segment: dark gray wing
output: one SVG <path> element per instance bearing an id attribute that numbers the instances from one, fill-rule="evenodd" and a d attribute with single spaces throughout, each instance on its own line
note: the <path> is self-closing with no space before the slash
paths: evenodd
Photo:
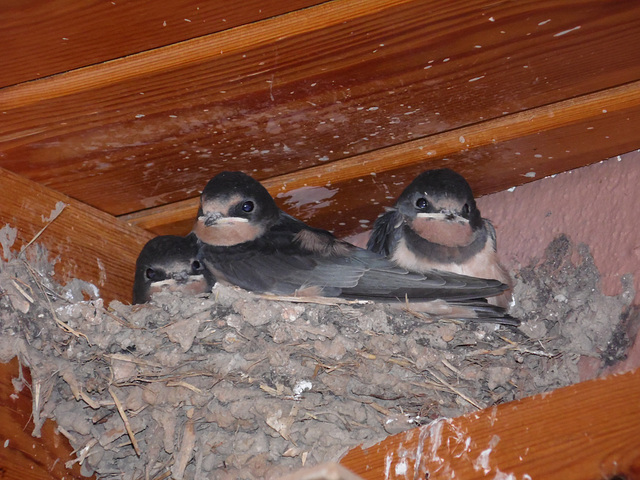
<path id="1" fill-rule="evenodd" d="M 382 256 L 339 240 L 326 231 L 313 229 L 290 217 L 284 216 L 279 224 L 257 240 L 230 247 L 214 247 L 203 243 L 200 257 L 216 278 L 222 278 L 231 283 L 251 291 L 290 295 L 307 288 L 315 287 L 319 290 L 318 294 L 326 296 L 345 296 L 388 301 L 406 297 L 420 299 L 472 299 L 500 294 L 507 287 L 500 282 L 437 271 L 425 273 L 411 273 L 397 266 Z"/>
<path id="2" fill-rule="evenodd" d="M 393 249 L 394 245 L 397 240 L 396 237 L 399 233 L 404 221 L 403 215 L 395 209 L 390 210 L 378 217 L 374 223 L 370 238 L 369 238 L 366 249 L 384 256 L 389 256 Z"/>

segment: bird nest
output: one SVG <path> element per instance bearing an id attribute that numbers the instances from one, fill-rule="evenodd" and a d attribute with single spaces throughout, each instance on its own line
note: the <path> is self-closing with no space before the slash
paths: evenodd
<path id="1" fill-rule="evenodd" d="M 316 303 L 254 295 L 235 288 L 216 286 L 210 295 L 186 298 L 177 293 L 157 293 L 150 304 L 132 306 L 115 301 L 106 307 L 101 299 L 84 301 L 80 292 L 93 286 L 76 280 L 63 287 L 52 280 L 44 251 L 27 261 L 20 255 L 0 264 L 1 317 L 0 359 L 6 361 L 16 355 L 31 369 L 35 436 L 46 418 L 53 419 L 74 448 L 83 473 L 101 478 L 148 479 L 177 478 L 275 478 L 302 466 L 337 460 L 357 444 L 372 445 L 386 437 L 441 417 L 450 417 L 578 382 L 580 358 L 595 357 L 604 365 L 623 357 L 628 343 L 623 315 L 634 294 L 627 278 L 623 295 L 607 298 L 598 289 L 599 276 L 586 246 L 575 246 L 564 236 L 551 243 L 543 260 L 516 273 L 514 314 L 523 320 L 520 328 L 431 319 L 413 311 L 379 304 L 342 302 L 332 299 Z"/>

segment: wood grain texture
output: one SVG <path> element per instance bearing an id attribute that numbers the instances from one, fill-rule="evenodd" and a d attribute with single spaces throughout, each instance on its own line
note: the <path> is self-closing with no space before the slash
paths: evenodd
<path id="1" fill-rule="evenodd" d="M 116 216 L 192 198 L 216 172 L 226 169 L 244 170 L 263 180 L 346 159 L 361 160 L 360 154 L 375 156 L 379 150 L 530 109 L 640 80 L 640 50 L 628 47 L 640 43 L 640 3 L 597 0 L 499 2 L 473 0 L 462 3 L 439 0 L 385 1 L 335 1 L 308 9 L 46 79 L 1 90 L 0 165 Z M 430 157 L 411 154 L 412 162 L 425 162 Z M 490 160 L 479 171 L 485 173 L 494 169 Z M 507 168 L 519 169 L 517 158 Z"/>
<path id="2" fill-rule="evenodd" d="M 378 444 L 366 449 L 357 448 L 348 453 L 340 462 L 365 479 L 451 479 L 470 480 L 484 478 L 504 478 L 558 480 L 577 480 L 621 478 L 634 479 L 640 478 L 640 370 L 626 374 L 586 382 L 452 419 L 440 419 L 433 424 L 390 437 Z"/>
<path id="3" fill-rule="evenodd" d="M 40 437 L 32 437 L 33 424 L 31 416 L 32 408 L 32 396 L 28 385 L 18 381 L 19 389 L 15 388 L 11 380 L 20 378 L 20 369 L 27 384 L 31 379 L 28 369 L 20 366 L 18 360 L 15 358 L 7 363 L 0 363 L 0 434 L 0 477 L 4 480 L 44 480 L 81 479 L 96 478 L 81 476 L 80 467 L 76 462 L 71 469 L 65 467 L 66 462 L 74 459 L 68 440 L 56 431 L 54 422 L 47 420 L 42 428 Z"/>
<path id="4" fill-rule="evenodd" d="M 415 176 L 428 168 L 450 167 L 467 177 L 477 196 L 507 189 L 542 177 L 603 160 L 619 153 L 630 151 L 639 146 L 636 126 L 640 120 L 640 81 L 627 85 L 487 121 L 353 157 L 266 179 L 262 181 L 284 210 L 316 226 L 331 229 L 341 236 L 356 234 L 368 229 L 384 206 L 389 206 Z M 198 197 L 121 217 L 124 221 L 161 234 L 186 234 L 191 228 L 198 206 Z"/>
<path id="5" fill-rule="evenodd" d="M 0 2 L 0 43 L 3 47 L 3 68 L 0 72 L 0 86 L 6 86 L 102 62 L 228 29 L 320 3 L 320 0 L 295 0 L 262 2 L 257 0 L 248 0 L 241 2 L 201 2 L 193 0 L 135 1 L 121 1 L 79 2 L 71 0 L 31 0 L 27 2 L 14 0 Z"/>
<path id="6" fill-rule="evenodd" d="M 55 277 L 63 284 L 73 278 L 89 281 L 99 288 L 101 297 L 107 302 L 115 299 L 130 303 L 136 259 L 144 244 L 155 235 L 144 230 L 127 225 L 111 216 L 10 172 L 0 169 L 0 189 L 4 198 L 0 204 L 0 225 L 8 224 L 17 229 L 17 238 L 13 247 L 16 253 L 44 227 L 48 227 L 36 240 L 48 249 L 50 257 L 55 260 Z M 66 205 L 57 218 L 50 222 L 53 213 L 58 205 Z"/>

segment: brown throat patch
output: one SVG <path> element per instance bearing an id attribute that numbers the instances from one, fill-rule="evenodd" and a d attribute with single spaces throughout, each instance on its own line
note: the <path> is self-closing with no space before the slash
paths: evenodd
<path id="1" fill-rule="evenodd" d="M 264 233 L 264 228 L 260 225 L 255 225 L 250 222 L 225 223 L 209 226 L 205 226 L 203 221 L 197 220 L 194 226 L 193 231 L 198 238 L 205 243 L 214 246 L 231 246 L 254 240 Z"/>
<path id="2" fill-rule="evenodd" d="M 173 280 L 162 282 L 157 282 L 151 283 L 147 300 L 153 294 L 164 290 L 173 292 L 176 291 L 181 292 L 186 295 L 194 295 L 202 293 L 208 293 L 210 290 L 208 283 L 202 275 L 195 276 L 185 283 L 180 283 Z"/>
<path id="3" fill-rule="evenodd" d="M 411 228 L 419 235 L 426 240 L 433 243 L 453 247 L 460 247 L 469 245 L 474 239 L 473 232 L 469 223 L 464 223 L 453 221 L 425 218 L 416 218 L 411 223 Z"/>

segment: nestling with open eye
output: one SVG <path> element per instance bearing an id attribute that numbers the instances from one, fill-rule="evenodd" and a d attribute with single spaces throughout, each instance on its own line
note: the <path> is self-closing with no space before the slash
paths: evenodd
<path id="1" fill-rule="evenodd" d="M 254 292 L 281 295 L 304 295 L 354 298 L 390 302 L 404 302 L 406 297 L 410 300 L 439 301 L 441 310 L 455 311 L 458 317 L 514 325 L 520 322 L 505 314 L 505 310 L 476 299 L 501 293 L 506 287 L 500 281 L 480 279 L 444 272 L 426 271 L 419 273 L 411 273 L 394 265 L 381 255 L 359 248 L 335 237 L 328 231 L 311 227 L 280 210 L 267 190 L 257 181 L 242 172 L 222 172 L 211 179 L 202 192 L 199 212 L 193 230 L 200 242 L 199 257 L 206 268 L 219 281 L 235 285 Z"/>
<path id="2" fill-rule="evenodd" d="M 496 250 L 496 232 L 490 221 L 483 218 L 475 202 L 471 188 L 463 176 L 447 168 L 424 171 L 401 193 L 395 205 L 375 221 L 367 246 L 369 250 L 387 256 L 397 265 L 413 272 L 423 272 L 435 269 L 482 278 L 495 279 L 511 287 L 511 278 L 499 261 Z M 500 295 L 488 299 L 490 303 L 507 308 L 511 300 L 510 292 L 506 291 Z"/>
<path id="3" fill-rule="evenodd" d="M 147 303 L 153 293 L 163 290 L 178 291 L 190 295 L 209 292 L 216 281 L 197 258 L 198 249 L 197 238 L 191 234 L 185 237 L 169 235 L 156 237 L 147 242 L 137 258 L 133 292 L 133 304 Z"/>

